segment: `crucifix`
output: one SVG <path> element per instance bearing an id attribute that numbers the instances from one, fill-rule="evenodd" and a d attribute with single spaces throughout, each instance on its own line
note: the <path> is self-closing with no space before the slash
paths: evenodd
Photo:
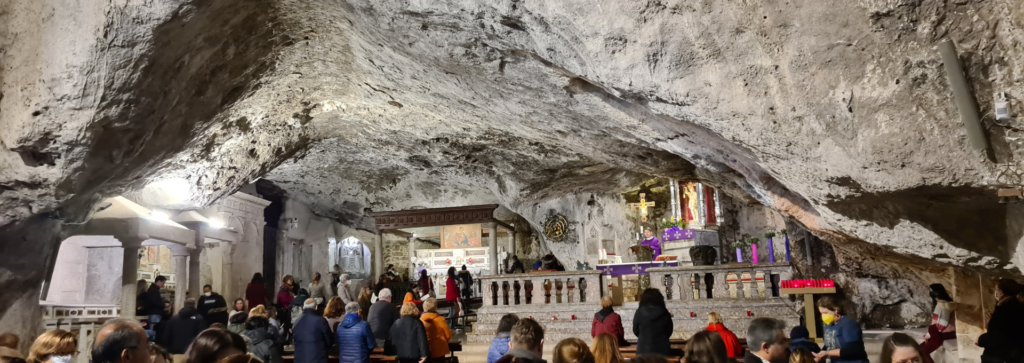
<path id="1" fill-rule="evenodd" d="M 635 208 L 639 210 L 641 223 L 647 223 L 647 208 L 655 206 L 655 202 L 647 202 L 645 198 L 645 193 L 640 193 L 639 195 L 640 199 L 640 203 L 631 203 L 628 205 L 632 208 Z"/>

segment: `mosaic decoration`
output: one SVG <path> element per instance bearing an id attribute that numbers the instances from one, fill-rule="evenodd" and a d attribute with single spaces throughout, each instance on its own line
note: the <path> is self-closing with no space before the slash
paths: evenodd
<path id="1" fill-rule="evenodd" d="M 564 216 L 556 214 L 551 216 L 546 219 L 543 225 L 545 237 L 551 241 L 558 242 L 564 242 L 568 238 L 569 232 L 569 224 L 567 220 Z"/>

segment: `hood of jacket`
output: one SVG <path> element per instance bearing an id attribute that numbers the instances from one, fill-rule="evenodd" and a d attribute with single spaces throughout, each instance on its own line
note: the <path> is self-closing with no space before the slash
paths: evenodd
<path id="1" fill-rule="evenodd" d="M 262 327 L 254 329 L 245 331 L 243 334 L 251 340 L 253 345 L 256 345 L 268 340 L 273 340 L 273 334 L 269 332 L 270 327 Z"/>
<path id="2" fill-rule="evenodd" d="M 610 307 L 606 307 L 608 308 L 603 308 L 595 314 L 595 317 L 601 322 L 611 314 L 615 311 Z"/>
<path id="3" fill-rule="evenodd" d="M 181 308 L 183 309 L 179 310 L 178 315 L 182 318 L 186 319 L 190 319 L 200 314 L 198 312 L 196 309 L 192 308 Z"/>
<path id="4" fill-rule="evenodd" d="M 436 313 L 430 312 L 426 312 L 428 313 L 424 313 L 420 316 L 421 320 L 433 320 L 439 317 L 440 317 L 440 315 Z"/>
<path id="5" fill-rule="evenodd" d="M 730 331 L 723 325 L 725 324 L 718 323 L 716 324 L 709 324 L 705 330 L 718 332 L 719 331 Z"/>
<path id="6" fill-rule="evenodd" d="M 547 362 L 532 352 L 522 349 L 510 349 L 506 354 L 524 361 L 534 363 L 545 363 Z"/>
<path id="7" fill-rule="evenodd" d="M 671 317 L 668 311 L 665 307 L 653 305 L 645 305 L 638 307 L 637 312 L 645 315 L 653 320 L 664 318 L 671 318 Z"/>
<path id="8" fill-rule="evenodd" d="M 362 321 L 360 317 L 356 314 L 347 314 L 344 318 L 341 323 L 342 328 L 350 328 L 355 325 L 361 321 Z"/>
<path id="9" fill-rule="evenodd" d="M 309 297 L 305 295 L 297 295 L 292 301 L 291 306 L 303 306 L 305 302 Z"/>

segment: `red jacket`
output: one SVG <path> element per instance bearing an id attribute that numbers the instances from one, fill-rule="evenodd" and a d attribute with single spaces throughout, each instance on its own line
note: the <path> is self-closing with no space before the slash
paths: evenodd
<path id="1" fill-rule="evenodd" d="M 624 334 L 624 330 L 622 324 L 620 315 L 613 312 L 611 308 L 605 308 L 595 314 L 592 324 L 592 338 L 602 333 L 607 333 L 615 337 L 621 346 L 625 343 Z"/>
<path id="2" fill-rule="evenodd" d="M 449 277 L 446 282 L 446 294 L 445 301 L 455 301 L 459 300 L 459 290 L 457 282 L 453 278 Z"/>
<path id="3" fill-rule="evenodd" d="M 258 305 L 267 305 L 267 296 L 266 291 L 263 285 L 255 283 L 251 283 L 247 286 L 245 294 L 246 302 L 248 307 L 254 308 Z"/>
<path id="4" fill-rule="evenodd" d="M 726 346 L 728 355 L 730 358 L 741 357 L 745 354 L 744 350 L 735 334 L 726 328 L 723 324 L 719 323 L 720 324 L 709 324 L 706 330 L 709 331 L 714 331 L 718 332 Z"/>

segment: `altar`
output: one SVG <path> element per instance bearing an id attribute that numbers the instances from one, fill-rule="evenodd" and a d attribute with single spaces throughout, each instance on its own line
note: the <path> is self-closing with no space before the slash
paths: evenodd
<path id="1" fill-rule="evenodd" d="M 647 273 L 647 269 L 659 267 L 679 267 L 679 261 L 652 261 L 650 262 L 614 263 L 604 264 L 600 264 L 596 266 L 596 270 L 601 271 L 601 275 L 605 290 L 611 293 L 614 305 L 621 305 L 626 302 L 637 301 L 636 296 L 645 289 L 650 287 L 651 283 Z"/>
<path id="2" fill-rule="evenodd" d="M 374 219 L 378 235 L 385 233 L 406 237 L 408 241 L 408 254 L 403 256 L 401 261 L 393 261 L 399 271 L 407 271 L 409 280 L 417 280 L 421 271 L 427 271 L 428 276 L 434 281 L 437 296 L 444 296 L 448 269 L 453 267 L 460 271 L 464 265 L 475 280 L 484 275 L 497 275 L 506 262 L 506 256 L 514 246 L 512 235 L 513 227 L 494 218 L 493 214 L 498 205 L 486 205 L 379 212 L 369 213 Z M 375 271 L 384 271 L 382 259 L 375 259 Z M 473 289 L 479 292 L 479 285 Z M 499 234 L 504 234 L 503 238 L 499 239 Z M 378 246 L 379 250 L 383 250 L 383 246 Z"/>

